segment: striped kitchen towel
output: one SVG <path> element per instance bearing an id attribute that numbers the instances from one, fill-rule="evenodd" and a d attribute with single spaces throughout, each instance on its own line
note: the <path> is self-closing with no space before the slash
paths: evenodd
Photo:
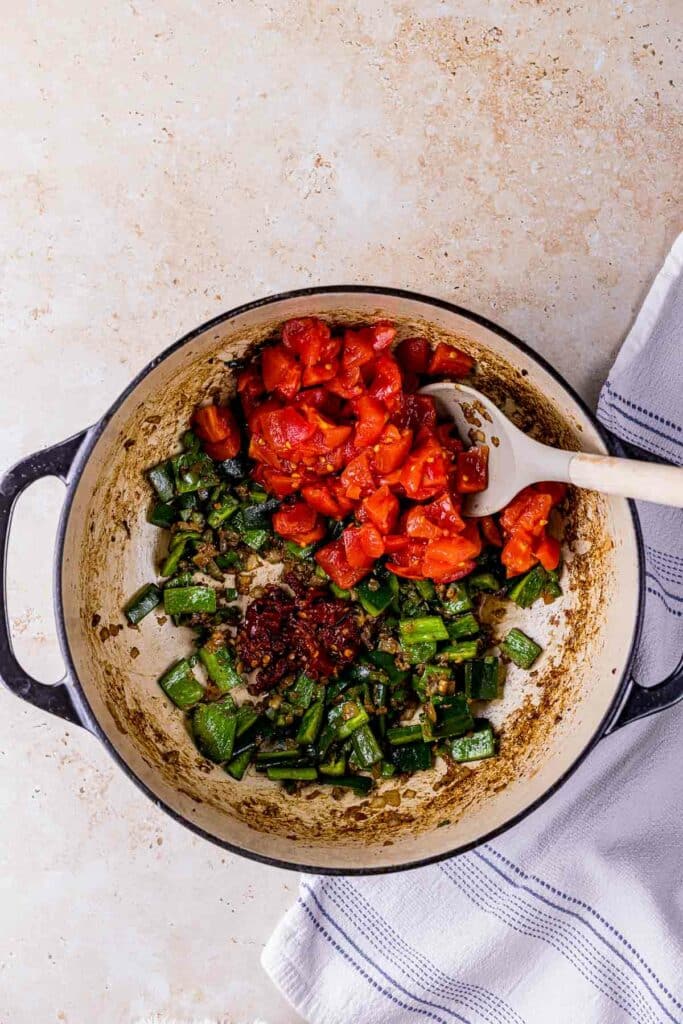
<path id="1" fill-rule="evenodd" d="M 264 950 L 262 964 L 287 998 L 310 1024 L 611 1024 L 680 1024 L 683 1020 L 683 702 L 665 711 L 634 723 L 603 740 L 562 789 L 524 821 L 494 841 L 437 865 L 396 875 L 353 879 L 303 876 L 298 902 L 280 923 Z M 683 235 L 656 281 L 602 391 L 598 413 L 604 424 L 627 444 L 658 459 L 683 463 Z M 680 668 L 683 649 L 683 512 L 640 504 L 647 559 L 647 594 L 644 629 L 634 675 L 643 684 L 658 682 Z"/>

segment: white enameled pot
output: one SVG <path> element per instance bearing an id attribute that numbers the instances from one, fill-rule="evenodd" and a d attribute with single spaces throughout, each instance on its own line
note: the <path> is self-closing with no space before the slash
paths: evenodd
<path id="1" fill-rule="evenodd" d="M 506 615 L 545 647 L 533 673 L 510 670 L 503 697 L 489 712 L 501 737 L 499 757 L 473 766 L 439 767 L 404 780 L 388 779 L 367 799 L 348 794 L 336 800 L 328 788 L 291 797 L 264 778 L 249 774 L 239 783 L 198 755 L 178 710 L 170 704 L 156 683 L 161 671 L 189 648 L 189 635 L 152 613 L 137 627 L 127 626 L 120 610 L 130 595 L 155 575 L 162 532 L 146 522 L 148 494 L 142 471 L 172 452 L 195 404 L 209 395 L 226 396 L 234 385 L 228 363 L 272 335 L 290 317 L 318 315 L 335 324 L 357 324 L 388 317 L 398 325 L 400 337 L 418 334 L 456 343 L 477 357 L 477 385 L 536 437 L 572 449 L 604 454 L 612 449 L 592 415 L 557 373 L 524 344 L 482 318 L 442 301 L 392 289 L 345 286 L 302 290 L 244 305 L 193 331 L 152 361 L 97 424 L 77 436 L 17 463 L 0 482 L 0 549 L 4 561 L 13 502 L 26 486 L 43 475 L 59 475 L 67 487 L 55 558 L 55 602 L 67 675 L 54 687 L 35 682 L 21 669 L 12 652 L 6 609 L 0 623 L 0 673 L 6 685 L 22 698 L 95 732 L 118 763 L 158 805 L 193 830 L 228 849 L 278 865 L 317 872 L 364 873 L 410 867 L 442 858 L 480 843 L 527 815 L 563 783 L 602 735 L 627 721 L 672 703 L 682 694 L 679 676 L 646 692 L 630 681 L 629 667 L 639 628 L 642 598 L 642 554 L 634 508 L 625 500 L 572 490 L 565 522 L 563 598 L 551 605 Z"/>

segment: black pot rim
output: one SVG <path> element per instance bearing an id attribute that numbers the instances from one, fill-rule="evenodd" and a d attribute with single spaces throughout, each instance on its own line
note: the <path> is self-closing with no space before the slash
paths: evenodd
<path id="1" fill-rule="evenodd" d="M 141 370 L 100 419 L 88 432 L 72 466 L 58 529 L 54 567 L 55 615 L 58 635 L 67 670 L 66 682 L 83 723 L 103 744 L 107 751 L 140 790 L 173 819 L 221 848 L 266 865 L 308 874 L 343 876 L 387 874 L 427 866 L 479 847 L 513 827 L 531 814 L 557 792 L 578 768 L 616 719 L 630 688 L 630 672 L 641 631 L 644 602 L 644 550 L 638 517 L 633 501 L 628 501 L 635 536 L 638 559 L 638 603 L 636 624 L 622 674 L 609 707 L 591 738 L 564 773 L 539 797 L 506 822 L 477 839 L 436 855 L 399 864 L 374 867 L 340 868 L 302 864 L 266 856 L 214 836 L 161 800 L 137 775 L 110 741 L 94 714 L 75 670 L 64 620 L 62 583 L 61 576 L 66 530 L 74 497 L 89 456 L 110 420 L 143 379 L 168 357 L 200 335 L 249 311 L 290 299 L 337 293 L 385 296 L 414 301 L 461 316 L 497 334 L 538 364 L 564 388 L 596 430 L 610 453 L 615 455 L 617 447 L 586 404 L 556 369 L 526 343 L 488 319 L 450 302 L 409 290 L 378 286 L 358 285 L 334 285 L 303 288 L 268 296 L 236 307 L 213 318 L 187 333 L 156 356 Z"/>

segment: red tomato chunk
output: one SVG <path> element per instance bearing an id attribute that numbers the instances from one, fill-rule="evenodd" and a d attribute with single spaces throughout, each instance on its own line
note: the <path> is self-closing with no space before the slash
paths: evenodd
<path id="1" fill-rule="evenodd" d="M 253 478 L 282 502 L 272 521 L 278 535 L 303 547 L 329 539 L 314 554 L 318 564 L 339 588 L 349 589 L 370 573 L 378 559 L 385 556 L 388 569 L 400 576 L 446 583 L 471 573 L 483 544 L 501 548 L 501 559 L 511 577 L 539 563 L 549 570 L 559 565 L 560 544 L 546 529 L 552 508 L 564 499 L 564 485 L 549 483 L 525 489 L 498 515 L 475 520 L 462 515 L 462 496 L 484 490 L 488 484 L 488 450 L 484 445 L 465 450 L 452 422 L 439 423 L 434 399 L 414 392 L 431 376 L 458 379 L 473 372 L 475 360 L 464 351 L 443 342 L 433 347 L 426 338 L 410 337 L 396 342 L 396 328 L 388 321 L 336 332 L 318 317 L 304 317 L 285 322 L 279 340 L 263 348 L 237 376 L 237 393 L 248 429 L 248 454 L 254 461 Z M 211 405 L 196 409 L 192 424 L 209 455 L 222 461 L 239 455 L 243 441 L 234 414 L 225 406 Z M 330 541 L 329 522 L 344 520 L 342 535 Z"/>

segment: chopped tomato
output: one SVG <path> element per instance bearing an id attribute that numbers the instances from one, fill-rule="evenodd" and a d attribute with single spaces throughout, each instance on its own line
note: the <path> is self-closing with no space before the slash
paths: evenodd
<path id="1" fill-rule="evenodd" d="M 292 504 L 284 506 L 274 513 L 272 519 L 274 529 L 278 534 L 286 539 L 291 540 L 303 547 L 323 538 L 326 532 L 325 524 L 317 512 L 303 501 L 297 501 Z"/>
<path id="2" fill-rule="evenodd" d="M 364 450 L 347 464 L 341 475 L 341 481 L 345 489 L 346 495 L 353 500 L 357 500 L 372 493 L 376 488 L 375 479 L 368 450 Z"/>
<path id="3" fill-rule="evenodd" d="M 219 441 L 211 442 L 205 442 L 203 447 L 206 453 L 214 460 L 221 461 L 234 458 L 239 453 L 241 446 L 239 432 L 236 428 L 234 433 L 231 434 Z"/>
<path id="4" fill-rule="evenodd" d="M 371 523 L 364 523 L 359 528 L 360 542 L 366 556 L 374 560 L 381 557 L 384 553 L 384 542 L 381 534 L 375 525 Z"/>
<path id="5" fill-rule="evenodd" d="M 407 512 L 404 520 L 403 527 L 408 535 L 416 539 L 431 540 L 443 537 L 446 531 L 435 522 L 429 518 L 426 512 L 426 507 L 421 505 L 416 505 Z"/>
<path id="6" fill-rule="evenodd" d="M 450 491 L 446 490 L 436 499 L 423 507 L 429 519 L 443 529 L 451 533 L 459 533 L 464 529 L 466 524 L 460 513 L 460 500 L 458 495 L 453 495 Z"/>
<path id="7" fill-rule="evenodd" d="M 318 363 L 304 368 L 302 380 L 304 387 L 314 386 L 332 380 L 336 375 L 338 371 L 338 364 L 337 360 L 331 360 L 324 363 Z"/>
<path id="8" fill-rule="evenodd" d="M 423 564 L 426 577 L 438 582 L 450 582 L 463 577 L 475 568 L 474 560 L 481 552 L 481 540 L 475 520 L 469 520 L 463 532 L 459 535 L 429 542 L 426 548 Z"/>
<path id="9" fill-rule="evenodd" d="M 516 531 L 504 544 L 501 554 L 501 561 L 506 567 L 508 577 L 514 576 L 527 571 L 535 565 L 537 560 L 533 552 L 530 537 L 522 531 Z"/>
<path id="10" fill-rule="evenodd" d="M 500 516 L 500 524 L 504 532 L 510 533 L 519 517 L 526 506 L 527 500 L 534 496 L 535 490 L 532 486 L 528 486 L 518 493 L 508 504 L 502 512 Z"/>
<path id="11" fill-rule="evenodd" d="M 397 522 L 399 510 L 399 503 L 386 484 L 363 500 L 358 513 L 358 517 L 361 521 L 368 520 L 372 522 L 383 535 L 389 534 Z"/>
<path id="12" fill-rule="evenodd" d="M 427 372 L 431 375 L 445 375 L 457 377 L 463 377 L 470 374 L 475 364 L 474 359 L 458 348 L 441 342 L 434 351 L 430 360 Z"/>
<path id="13" fill-rule="evenodd" d="M 379 352 L 389 347 L 392 343 L 396 335 L 396 329 L 390 321 L 384 320 L 377 321 L 367 329 L 372 336 L 372 344 L 375 352 Z"/>
<path id="14" fill-rule="evenodd" d="M 415 432 L 424 427 L 435 429 L 437 417 L 435 403 L 431 396 L 423 395 L 406 395 L 400 415 L 396 419 L 398 427 L 411 429 Z"/>
<path id="15" fill-rule="evenodd" d="M 319 319 L 311 317 L 295 319 L 285 322 L 282 329 L 282 342 L 285 348 L 297 355 L 305 366 L 312 366 L 318 363 L 330 361 L 336 354 L 339 348 L 339 341 L 332 337 L 329 326 Z"/>
<path id="16" fill-rule="evenodd" d="M 335 377 L 327 385 L 329 391 L 343 399 L 349 399 L 356 398 L 363 394 L 365 388 L 360 369 L 357 365 L 353 366 L 346 366 L 342 363 Z"/>
<path id="17" fill-rule="evenodd" d="M 350 437 L 353 430 L 351 426 L 343 424 L 339 425 L 321 414 L 316 410 L 303 407 L 303 413 L 309 423 L 315 427 L 316 435 L 320 434 L 317 447 L 319 451 L 326 452 L 345 444 Z M 313 440 L 316 440 L 315 434 Z"/>
<path id="18" fill-rule="evenodd" d="M 239 450 L 239 430 L 232 411 L 225 406 L 212 405 L 198 407 L 193 414 L 192 421 L 197 436 L 204 442 L 217 442 L 224 441 L 227 437 L 237 438 L 237 450 Z"/>
<path id="19" fill-rule="evenodd" d="M 346 330 L 344 336 L 342 356 L 342 364 L 346 367 L 352 367 L 361 366 L 374 360 L 374 352 L 372 342 L 372 338 L 366 336 L 366 331 L 362 331 Z"/>
<path id="20" fill-rule="evenodd" d="M 435 496 L 445 489 L 447 483 L 448 465 L 446 457 L 437 440 L 429 433 L 419 446 L 413 450 L 401 469 L 400 482 L 407 497 L 420 501 Z"/>
<path id="21" fill-rule="evenodd" d="M 289 473 L 285 473 L 263 465 L 258 465 L 253 472 L 254 479 L 263 485 L 267 491 L 279 498 L 283 498 L 292 494 L 299 488 L 299 482 Z"/>
<path id="22" fill-rule="evenodd" d="M 299 445 L 309 440 L 315 431 L 315 427 L 306 420 L 295 408 L 287 407 L 283 409 L 269 411 L 260 415 L 259 422 L 266 443 L 278 452 L 290 453 Z"/>
<path id="23" fill-rule="evenodd" d="M 330 487 L 327 483 L 315 483 L 302 487 L 302 494 L 307 503 L 314 509 L 322 515 L 338 519 L 343 517 L 344 513 L 340 508 L 339 504 L 335 496 Z"/>
<path id="24" fill-rule="evenodd" d="M 484 491 L 488 485 L 488 462 L 489 448 L 484 445 L 478 445 L 458 454 L 456 466 L 456 488 L 461 493 L 474 493 Z"/>
<path id="25" fill-rule="evenodd" d="M 316 561 L 337 586 L 346 589 L 352 587 L 371 571 L 372 564 L 364 568 L 352 566 L 347 559 L 343 539 L 339 538 L 317 551 L 314 557 Z"/>
<path id="26" fill-rule="evenodd" d="M 336 478 L 329 481 L 329 485 L 336 499 L 342 514 L 340 518 L 346 516 L 356 508 L 357 500 L 351 499 L 346 495 L 341 479 Z"/>
<path id="27" fill-rule="evenodd" d="M 471 357 L 445 344 L 432 350 L 426 338 L 412 337 L 401 342 L 394 353 L 389 351 L 397 332 L 388 320 L 336 334 L 316 316 L 289 320 L 283 326 L 281 343 L 268 345 L 238 377 L 238 389 L 250 431 L 249 455 L 256 461 L 251 475 L 279 498 L 296 497 L 274 514 L 273 525 L 279 534 L 304 546 L 325 537 L 325 517 L 340 520 L 354 512 L 357 521 L 315 555 L 319 563 L 340 587 L 351 587 L 369 572 L 377 559 L 388 553 L 390 570 L 409 578 L 430 577 L 441 583 L 458 578 L 472 568 L 482 542 L 477 521 L 463 519 L 458 489 L 472 492 L 485 485 L 485 456 L 480 448 L 466 454 L 452 425 L 437 425 L 436 404 L 431 397 L 415 393 L 423 373 L 460 375 L 472 369 Z M 510 522 L 521 523 L 513 532 L 526 535 L 534 560 L 537 547 L 549 565 L 555 555 L 538 514 L 563 496 L 549 489 L 534 488 L 507 511 Z M 216 410 L 205 415 L 214 436 L 203 437 L 207 446 L 224 444 Z M 494 520 L 481 525 L 490 544 L 503 540 Z M 510 530 L 502 529 L 508 546 L 513 541 Z M 400 520 L 400 499 L 409 504 Z M 240 441 L 238 429 L 226 450 Z M 225 449 L 213 447 L 217 458 Z"/>
<path id="28" fill-rule="evenodd" d="M 533 551 L 543 568 L 549 571 L 557 568 L 560 561 L 561 549 L 559 541 L 544 531 L 544 532 L 534 546 Z"/>
<path id="29" fill-rule="evenodd" d="M 412 447 L 413 435 L 411 430 L 400 431 L 395 425 L 389 424 L 385 429 L 373 449 L 373 460 L 375 468 L 380 475 L 387 475 L 402 466 Z"/>
<path id="30" fill-rule="evenodd" d="M 540 536 L 547 524 L 552 506 L 552 500 L 549 494 L 534 492 L 528 499 L 512 529 L 513 533 L 524 531 L 530 535 L 536 537 Z"/>
<path id="31" fill-rule="evenodd" d="M 489 515 L 480 518 L 479 523 L 482 534 L 487 543 L 497 547 L 502 547 L 503 541 L 501 531 L 493 517 Z"/>
<path id="32" fill-rule="evenodd" d="M 397 361 L 403 370 L 415 374 L 422 374 L 427 372 L 431 353 L 431 348 L 429 343 L 426 339 L 418 337 L 411 337 L 400 342 L 395 351 Z"/>
<path id="33" fill-rule="evenodd" d="M 380 400 L 390 411 L 399 408 L 402 402 L 402 379 L 400 369 L 395 359 L 390 354 L 382 354 L 375 361 L 373 374 L 368 391 L 369 395 Z"/>
<path id="34" fill-rule="evenodd" d="M 375 443 L 381 435 L 388 418 L 388 413 L 384 405 L 379 400 L 368 395 L 360 397 L 352 403 L 357 420 L 354 436 L 354 444 L 356 448 L 363 448 Z"/>
<path id="35" fill-rule="evenodd" d="M 248 420 L 258 403 L 258 399 L 262 397 L 265 392 L 265 388 L 261 374 L 257 368 L 252 364 L 241 371 L 237 378 L 237 390 L 239 394 L 245 416 Z"/>
<path id="36" fill-rule="evenodd" d="M 456 455 L 464 450 L 464 446 L 457 433 L 454 423 L 447 423 L 436 426 L 436 433 L 440 443 L 444 449 L 451 453 Z"/>
<path id="37" fill-rule="evenodd" d="M 276 393 L 284 399 L 292 399 L 299 389 L 302 381 L 302 372 L 300 364 L 281 344 L 262 349 L 261 364 L 264 385 L 267 391 Z"/>
<path id="38" fill-rule="evenodd" d="M 361 527 L 355 526 L 349 526 L 344 531 L 341 536 L 347 561 L 353 568 L 368 568 L 372 566 L 373 558 L 367 554 L 365 547 L 362 542 L 361 535 Z"/>
<path id="39" fill-rule="evenodd" d="M 426 542 L 418 540 L 410 540 L 393 552 L 393 560 L 386 563 L 386 568 L 399 576 L 411 579 L 417 579 L 424 578 L 424 569 L 423 564 L 426 547 Z"/>
<path id="40" fill-rule="evenodd" d="M 412 543 L 411 538 L 404 534 L 398 534 L 385 537 L 385 549 L 386 553 L 393 553 L 399 551 L 408 546 Z"/>
<path id="41" fill-rule="evenodd" d="M 522 490 L 508 505 L 503 511 L 500 517 L 500 523 L 506 534 L 511 534 L 521 530 L 532 536 L 539 536 L 547 522 L 553 502 L 552 495 L 542 492 L 531 486 Z"/>

